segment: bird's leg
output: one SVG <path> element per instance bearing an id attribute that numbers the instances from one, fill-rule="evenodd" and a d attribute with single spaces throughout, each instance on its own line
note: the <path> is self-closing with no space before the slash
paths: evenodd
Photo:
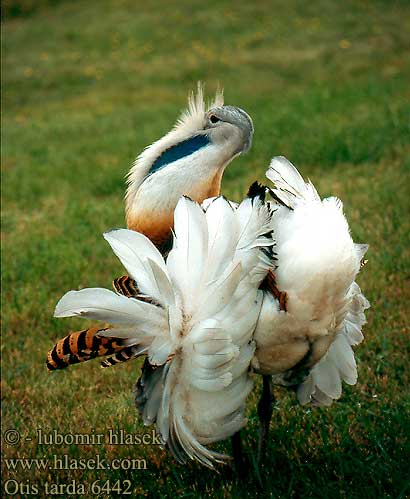
<path id="1" fill-rule="evenodd" d="M 273 404 L 275 400 L 272 390 L 272 385 L 271 376 L 263 375 L 263 385 L 261 397 L 258 404 L 258 413 L 260 421 L 259 424 L 259 436 L 258 447 L 257 462 L 260 463 L 266 450 L 266 442 L 268 437 L 270 421 L 272 416 L 273 408 Z"/>
<path id="2" fill-rule="evenodd" d="M 234 466 L 236 471 L 240 476 L 244 476 L 246 470 L 245 467 L 245 462 L 244 458 L 243 449 L 240 433 L 240 430 L 231 437 L 232 447 L 234 462 Z"/>

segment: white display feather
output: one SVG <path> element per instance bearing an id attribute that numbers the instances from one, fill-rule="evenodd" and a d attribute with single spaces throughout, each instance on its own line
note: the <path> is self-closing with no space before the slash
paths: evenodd
<path id="1" fill-rule="evenodd" d="M 308 377 L 298 386 L 297 394 L 301 404 L 312 402 L 319 405 L 328 405 L 342 394 L 342 380 L 353 385 L 357 379 L 356 364 L 351 346 L 363 340 L 361 329 L 365 321 L 364 310 L 370 306 L 355 282 L 367 245 L 354 244 L 344 215 L 341 201 L 334 197 L 321 200 L 311 182 L 306 183 L 294 166 L 283 157 L 273 158 L 266 176 L 274 183 L 273 194 L 279 206 L 272 216 L 271 227 L 273 231 L 277 256 L 275 275 L 278 289 L 287 293 L 287 311 L 281 311 L 277 300 L 265 292 L 262 309 L 254 337 L 257 347 L 254 364 L 259 372 L 273 375 L 273 381 L 282 384 L 292 383 L 292 368 L 302 362 L 308 370 Z"/>

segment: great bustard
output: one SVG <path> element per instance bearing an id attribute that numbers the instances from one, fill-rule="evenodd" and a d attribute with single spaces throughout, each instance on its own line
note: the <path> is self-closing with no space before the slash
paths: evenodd
<path id="1" fill-rule="evenodd" d="M 124 319 L 127 327 L 108 329 L 94 328 L 70 335 L 58 342 L 48 355 L 48 368 L 54 369 L 102 355 L 114 354 L 102 364 L 107 366 L 147 353 L 141 377 L 136 386 L 136 403 L 146 423 L 157 421 L 158 430 L 178 458 L 183 459 L 181 451 L 209 466 L 225 457 L 206 449 L 206 444 L 233 435 L 236 458 L 240 459 L 238 431 L 245 423 L 244 404 L 252 383 L 249 372 L 251 368 L 264 376 L 262 396 L 259 405 L 261 424 L 259 458 L 262 453 L 272 409 L 271 382 L 296 387 L 301 403 L 327 404 L 341 395 L 341 379 L 353 384 L 356 379 L 356 367 L 351 347 L 362 339 L 360 329 L 365 321 L 363 311 L 369 305 L 354 280 L 367 247 L 353 244 L 340 201 L 332 198 L 321 201 L 312 185 L 304 182 L 295 168 L 285 158 L 274 158 L 266 175 L 273 181 L 272 188 L 252 185 L 247 200 L 238 206 L 219 197 L 222 172 L 233 158 L 250 147 L 253 133 L 252 121 L 242 109 L 223 105 L 221 93 L 207 109 L 200 90 L 172 131 L 150 146 L 138 157 L 129 174 L 126 201 L 127 226 L 141 234 L 125 231 L 110 232 L 106 237 L 130 274 L 114 281 L 117 294 L 101 291 L 69 292 L 57 305 L 56 316 L 82 315 L 114 323 Z M 100 301 L 120 310 L 119 316 L 96 313 Z M 219 305 L 207 309 L 207 301 L 213 302 L 213 292 Z M 142 234 L 148 237 L 161 251 L 161 256 Z M 179 393 L 178 402 L 169 398 Z M 170 390 L 173 383 L 181 389 Z M 183 194 L 194 200 L 180 199 Z M 202 360 L 195 364 L 197 353 Z"/>

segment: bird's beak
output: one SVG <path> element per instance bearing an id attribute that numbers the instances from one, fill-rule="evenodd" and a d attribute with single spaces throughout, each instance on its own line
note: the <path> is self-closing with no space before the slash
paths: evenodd
<path id="1" fill-rule="evenodd" d="M 254 130 L 252 119 L 250 117 L 243 109 L 239 108 L 237 108 L 240 113 L 245 117 L 246 117 L 246 125 L 244 128 L 245 141 L 244 146 L 242 152 L 244 154 L 248 152 L 252 145 Z"/>
<path id="2" fill-rule="evenodd" d="M 244 147 L 242 151 L 243 154 L 246 154 L 249 150 L 251 148 L 252 142 L 252 134 L 247 141 L 245 143 Z"/>

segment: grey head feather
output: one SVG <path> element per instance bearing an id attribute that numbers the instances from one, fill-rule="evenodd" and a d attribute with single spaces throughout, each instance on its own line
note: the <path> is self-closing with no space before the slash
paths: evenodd
<path id="1" fill-rule="evenodd" d="M 245 111 L 238 107 L 227 105 L 223 106 L 215 107 L 209 110 L 207 114 L 209 116 L 214 116 L 222 121 L 229 123 L 239 128 L 243 134 L 244 144 L 242 152 L 247 152 L 251 146 L 254 130 L 252 119 L 250 117 Z"/>

